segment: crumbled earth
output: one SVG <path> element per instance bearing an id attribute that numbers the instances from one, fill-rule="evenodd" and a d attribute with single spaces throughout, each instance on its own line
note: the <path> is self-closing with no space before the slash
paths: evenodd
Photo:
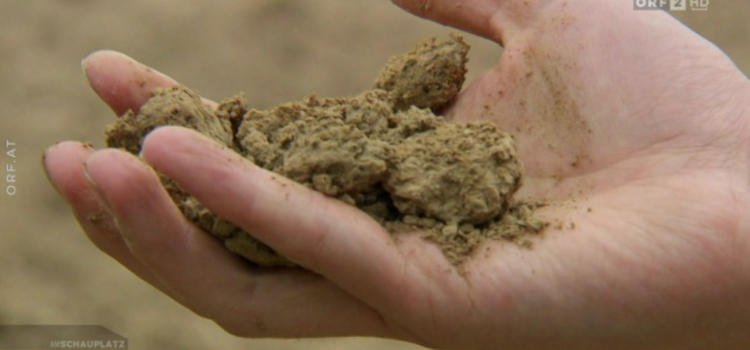
<path id="1" fill-rule="evenodd" d="M 486 239 L 500 238 L 523 243 L 529 233 L 539 233 L 546 225 L 532 217 L 533 206 L 514 201 L 513 195 L 523 183 L 523 166 L 517 158 L 514 139 L 489 122 L 461 124 L 448 123 L 434 113 L 450 103 L 460 90 L 465 78 L 468 47 L 457 34 L 446 41 L 425 40 L 411 52 L 392 58 L 377 79 L 373 89 L 349 98 L 321 98 L 314 96 L 265 110 L 250 109 L 242 94 L 226 100 L 213 112 L 206 107 L 195 92 L 180 86 L 155 91 L 154 96 L 137 113 L 129 112 L 106 130 L 107 144 L 137 154 L 146 135 L 158 126 L 173 125 L 191 128 L 240 153 L 254 164 L 287 177 L 308 187 L 361 209 L 393 232 L 423 230 L 427 238 L 437 243 L 453 263 L 461 263 Z M 228 249 L 261 266 L 290 266 L 294 264 L 238 227 L 216 216 L 171 180 L 162 176 L 162 182 L 187 218 L 222 241 Z"/>
<path id="2" fill-rule="evenodd" d="M 460 91 L 465 79 L 467 58 L 469 47 L 460 36 L 453 34 L 450 40 L 439 42 L 434 38 L 428 39 L 419 43 L 414 51 L 392 57 L 387 64 L 381 71 L 373 88 L 385 90 L 390 93 L 393 105 L 396 110 L 405 110 L 413 106 L 436 111 L 450 102 Z"/>
<path id="3" fill-rule="evenodd" d="M 105 130 L 105 135 L 108 147 L 121 148 L 137 155 L 140 151 L 142 142 L 146 135 L 158 126 L 182 126 L 196 130 L 227 146 L 231 146 L 233 141 L 233 133 L 228 118 L 216 118 L 213 113 L 202 103 L 200 98 L 195 92 L 185 89 L 173 89 L 169 90 L 159 89 L 155 91 L 155 96 L 136 113 L 129 111 L 116 122 Z"/>

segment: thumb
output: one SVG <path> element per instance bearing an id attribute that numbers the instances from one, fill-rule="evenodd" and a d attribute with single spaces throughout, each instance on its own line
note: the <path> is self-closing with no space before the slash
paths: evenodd
<path id="1" fill-rule="evenodd" d="M 391 0 L 398 6 L 418 16 L 484 37 L 500 44 L 507 42 L 509 36 L 525 26 L 534 15 L 537 9 L 536 1 L 531 0 L 424 0 Z"/>

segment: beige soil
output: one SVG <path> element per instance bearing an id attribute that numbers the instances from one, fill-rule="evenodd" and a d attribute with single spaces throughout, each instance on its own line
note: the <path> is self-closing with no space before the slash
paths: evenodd
<path id="1" fill-rule="evenodd" d="M 442 42 L 431 39 L 422 42 L 412 52 L 392 58 L 376 80 L 375 88 L 350 98 L 320 98 L 312 96 L 265 110 L 249 109 L 242 95 L 224 101 L 214 114 L 205 107 L 197 94 L 183 87 L 160 90 L 137 113 L 129 112 L 106 130 L 108 146 L 123 148 L 137 155 L 144 137 L 157 126 L 176 125 L 194 129 L 235 150 L 257 165 L 287 177 L 324 194 L 360 208 L 393 232 L 420 229 L 426 231 L 426 237 L 438 243 L 451 261 L 459 264 L 486 238 L 516 239 L 523 234 L 540 232 L 544 225 L 531 217 L 531 207 L 513 202 L 513 195 L 522 184 L 523 166 L 517 158 L 514 139 L 489 122 L 451 124 L 432 113 L 451 102 L 460 90 L 465 78 L 468 47 L 457 34 Z M 163 182 L 175 201 L 189 219 L 224 242 L 228 249 L 261 266 L 294 266 L 291 262 L 234 225 L 214 215 L 166 177 Z"/>
<path id="2" fill-rule="evenodd" d="M 375 89 L 382 89 L 390 92 L 395 110 L 406 110 L 412 106 L 437 110 L 451 101 L 460 91 L 465 79 L 467 58 L 469 47 L 459 35 L 451 34 L 451 39 L 440 43 L 434 39 L 429 39 L 421 42 L 412 52 L 392 57 L 380 73 L 374 85 Z"/>

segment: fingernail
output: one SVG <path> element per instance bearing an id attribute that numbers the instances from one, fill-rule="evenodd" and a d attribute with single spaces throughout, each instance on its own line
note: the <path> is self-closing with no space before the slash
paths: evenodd
<path id="1" fill-rule="evenodd" d="M 85 76 L 86 74 L 87 67 L 88 55 L 87 57 L 81 60 L 80 65 L 81 63 L 81 68 Z"/>
<path id="2" fill-rule="evenodd" d="M 58 194 L 61 194 L 50 174 L 49 169 L 47 163 L 47 152 L 50 150 L 48 149 L 42 153 L 42 157 L 41 159 L 44 172 L 46 177 L 48 181 L 53 187 Z"/>
<path id="3" fill-rule="evenodd" d="M 103 51 L 99 50 L 91 53 L 82 59 L 80 63 L 81 64 L 81 68 L 84 74 L 84 75 L 88 77 L 88 67 L 90 58 L 99 53 Z"/>
<path id="4" fill-rule="evenodd" d="M 53 187 L 58 194 L 59 195 L 63 196 L 63 194 L 57 186 L 51 175 L 48 163 L 49 158 L 48 153 L 51 149 L 57 146 L 60 142 L 58 141 L 44 151 L 41 158 L 44 173 L 48 181 Z"/>

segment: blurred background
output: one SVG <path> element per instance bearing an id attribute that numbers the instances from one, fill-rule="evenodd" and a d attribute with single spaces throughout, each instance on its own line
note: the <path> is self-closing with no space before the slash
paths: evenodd
<path id="1" fill-rule="evenodd" d="M 2 0 L 0 4 L 0 142 L 16 142 L 18 193 L 12 197 L 0 192 L 0 324 L 101 324 L 130 339 L 130 349 L 418 349 L 411 345 L 374 339 L 248 340 L 232 337 L 210 322 L 199 318 L 151 288 L 99 251 L 82 234 L 66 206 L 45 179 L 40 162 L 43 149 L 57 141 L 74 139 L 92 142 L 97 147 L 103 146 L 102 129 L 115 118 L 89 89 L 80 69 L 80 60 L 95 49 L 116 49 L 164 72 L 213 99 L 223 99 L 244 90 L 252 107 L 264 108 L 314 93 L 324 96 L 346 96 L 367 88 L 389 56 L 409 49 L 423 37 L 447 34 L 447 28 L 412 17 L 385 0 L 369 1 L 327 0 L 224 0 L 220 3 L 196 0 L 141 0 L 119 1 L 87 0 Z M 750 70 L 750 2 L 742 0 L 712 1 L 708 12 L 685 12 L 677 15 L 689 26 L 724 49 L 747 75 Z M 501 55 L 500 48 L 471 36 L 470 78 L 494 64 Z"/>

